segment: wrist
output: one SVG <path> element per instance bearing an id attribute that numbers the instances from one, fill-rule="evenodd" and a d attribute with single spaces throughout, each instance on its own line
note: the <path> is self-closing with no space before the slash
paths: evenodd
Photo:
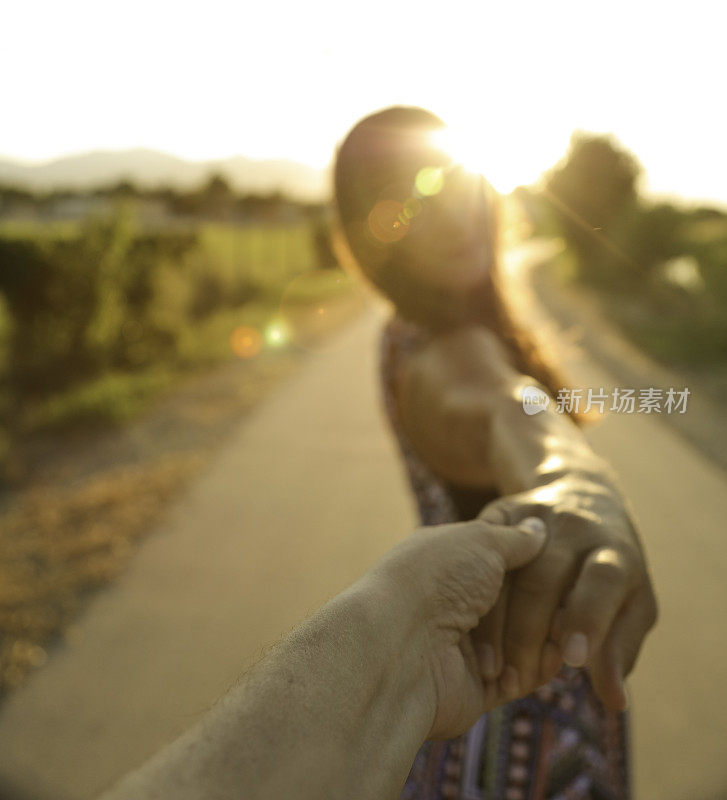
<path id="1" fill-rule="evenodd" d="M 415 757 L 431 728 L 433 714 L 421 663 L 414 621 L 400 595 L 376 575 L 366 575 L 335 597 L 286 637 L 261 665 L 263 673 L 278 673 L 267 700 L 248 678 L 248 697 L 266 709 L 265 721 L 273 730 L 284 729 L 288 741 L 279 743 L 286 752 L 284 764 L 269 765 L 270 780 L 259 798 L 280 797 L 290 793 L 281 790 L 296 783 L 296 796 L 302 799 L 326 796 L 373 798 L 398 796 Z M 281 719 L 270 721 L 272 709 L 280 709 Z M 253 754 L 256 767 L 269 756 Z"/>
<path id="2" fill-rule="evenodd" d="M 534 471 L 533 488 L 546 486 L 565 481 L 572 483 L 574 487 L 580 487 L 585 491 L 603 494 L 607 493 L 613 496 L 621 497 L 621 492 L 616 474 L 608 463 L 591 453 L 574 453 L 572 454 L 550 454 L 542 461 Z"/>
<path id="3" fill-rule="evenodd" d="M 436 713 L 436 694 L 429 664 L 425 598 L 411 583 L 409 577 L 397 569 L 399 565 L 385 563 L 373 569 L 351 587 L 352 615 L 359 625 L 369 653 L 374 661 L 380 687 L 391 703 L 405 710 L 418 749 L 430 730 Z"/>

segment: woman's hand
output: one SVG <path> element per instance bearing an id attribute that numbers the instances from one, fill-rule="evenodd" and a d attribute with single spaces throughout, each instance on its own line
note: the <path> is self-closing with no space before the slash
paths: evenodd
<path id="1" fill-rule="evenodd" d="M 497 688 L 484 680 L 482 655 L 473 634 L 498 598 L 507 571 L 522 566 L 538 555 L 545 540 L 545 528 L 540 519 L 521 520 L 517 527 L 493 524 L 480 520 L 419 529 L 386 555 L 364 578 L 383 589 L 375 605 L 386 610 L 393 630 L 399 630 L 397 646 L 418 655 L 417 661 L 423 662 L 426 689 L 423 694 L 432 698 L 434 718 L 427 738 L 450 738 L 466 731 L 479 716 L 499 704 Z"/>
<path id="2" fill-rule="evenodd" d="M 591 476 L 569 475 L 535 489 L 502 498 L 488 505 L 479 516 L 497 524 L 514 524 L 525 517 L 537 516 L 545 520 L 549 533 L 547 545 L 536 560 L 511 575 L 494 609 L 475 634 L 481 651 L 487 653 L 487 678 L 496 679 L 500 701 L 529 693 L 555 676 L 563 661 L 573 667 L 588 667 L 595 691 L 609 710 L 622 710 L 626 704 L 623 681 L 633 667 L 644 638 L 657 619 L 657 606 L 645 559 L 634 525 L 618 493 L 609 485 Z"/>

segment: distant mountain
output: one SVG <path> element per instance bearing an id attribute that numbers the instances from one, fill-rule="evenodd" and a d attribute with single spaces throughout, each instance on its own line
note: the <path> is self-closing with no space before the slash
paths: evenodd
<path id="1" fill-rule="evenodd" d="M 239 192 L 267 193 L 278 190 L 293 198 L 305 200 L 324 200 L 328 193 L 325 171 L 287 160 L 254 160 L 239 156 L 219 160 L 203 161 L 188 161 L 169 154 L 147 149 L 133 149 L 121 151 L 97 151 L 68 156 L 39 164 L 26 164 L 8 159 L 0 159 L 0 183 L 35 190 L 94 188 L 128 180 L 142 187 L 170 186 L 187 189 L 200 185 L 213 173 L 222 174 Z"/>

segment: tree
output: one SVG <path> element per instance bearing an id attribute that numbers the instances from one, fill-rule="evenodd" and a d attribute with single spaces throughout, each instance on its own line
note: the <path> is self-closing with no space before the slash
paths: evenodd
<path id="1" fill-rule="evenodd" d="M 636 199 L 636 184 L 642 168 L 635 156 L 621 147 L 609 136 L 575 132 L 571 139 L 569 151 L 564 161 L 551 170 L 546 179 L 545 195 L 550 202 L 565 237 L 576 249 L 581 258 L 588 258 L 601 249 L 599 231 L 607 232 L 617 219 Z"/>
<path id="2" fill-rule="evenodd" d="M 218 219 L 228 217 L 231 210 L 235 199 L 233 191 L 225 178 L 220 174 L 212 174 L 201 192 L 200 203 L 202 212 L 206 215 L 212 216 Z"/>

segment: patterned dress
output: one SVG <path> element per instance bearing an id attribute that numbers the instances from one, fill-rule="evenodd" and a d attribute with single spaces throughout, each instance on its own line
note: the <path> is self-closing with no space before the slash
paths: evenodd
<path id="1" fill-rule="evenodd" d="M 559 675 L 539 691 L 484 714 L 467 733 L 454 740 L 425 742 L 417 755 L 399 800 L 569 800 L 627 800 L 630 796 L 626 714 L 606 712 L 595 694 L 585 671 L 564 666 Z M 396 413 L 395 386 L 404 358 L 425 342 L 425 332 L 396 316 L 385 327 L 381 341 L 381 374 L 386 411 L 405 463 L 423 524 L 439 524 L 473 517 L 477 511 L 475 498 L 440 481 L 429 471 L 408 442 Z M 490 499 L 479 493 L 479 509 Z"/>

